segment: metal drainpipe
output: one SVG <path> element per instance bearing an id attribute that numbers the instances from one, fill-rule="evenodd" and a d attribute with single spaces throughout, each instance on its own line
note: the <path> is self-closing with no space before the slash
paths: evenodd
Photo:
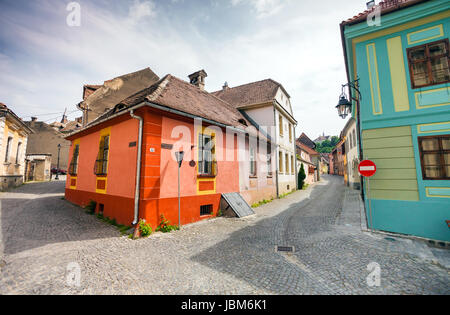
<path id="1" fill-rule="evenodd" d="M 134 110 L 131 110 L 130 115 L 133 118 L 139 120 L 139 124 L 138 145 L 137 163 L 136 180 L 135 198 L 134 203 L 134 220 L 132 224 L 135 225 L 138 223 L 139 217 L 139 210 L 140 188 L 141 167 L 142 151 L 142 146 L 143 124 L 143 118 L 139 116 L 134 115 Z"/>

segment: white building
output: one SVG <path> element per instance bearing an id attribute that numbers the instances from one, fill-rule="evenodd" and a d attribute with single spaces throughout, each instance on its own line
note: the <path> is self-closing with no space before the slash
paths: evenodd
<path id="1" fill-rule="evenodd" d="M 27 145 L 28 135 L 32 133 L 32 130 L 4 104 L 0 102 L 0 157 L 2 160 L 0 164 L 0 190 L 4 190 L 12 187 L 16 187 L 22 184 L 24 179 L 25 165 L 25 154 Z"/>
<path id="2" fill-rule="evenodd" d="M 269 134 L 272 141 L 272 148 L 277 154 L 268 154 L 276 157 L 276 161 L 270 165 L 275 168 L 270 176 L 275 180 L 278 196 L 291 192 L 297 189 L 297 170 L 295 144 L 295 130 L 297 123 L 293 115 L 292 107 L 289 95 L 281 84 L 270 79 L 256 82 L 232 88 L 225 84 L 222 90 L 212 93 L 217 97 L 235 106 L 244 116 Z"/>

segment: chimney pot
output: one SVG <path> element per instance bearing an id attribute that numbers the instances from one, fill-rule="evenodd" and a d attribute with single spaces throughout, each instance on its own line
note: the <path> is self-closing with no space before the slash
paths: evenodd
<path id="1" fill-rule="evenodd" d="M 31 117 L 31 121 L 33 122 L 37 121 L 37 117 Z"/>
<path id="2" fill-rule="evenodd" d="M 205 86 L 205 79 L 208 75 L 207 74 L 204 70 L 200 70 L 188 76 L 190 80 L 190 83 L 196 86 L 201 90 L 203 91 Z"/>
<path id="3" fill-rule="evenodd" d="M 228 82 L 225 82 L 223 87 L 223 91 L 230 89 L 229 88 Z"/>

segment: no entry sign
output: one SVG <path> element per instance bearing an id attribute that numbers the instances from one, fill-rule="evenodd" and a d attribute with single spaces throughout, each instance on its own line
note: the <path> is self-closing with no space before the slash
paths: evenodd
<path id="1" fill-rule="evenodd" d="M 374 176 L 377 170 L 376 164 L 372 161 L 368 160 L 363 160 L 359 165 L 359 172 L 361 176 L 366 177 L 370 177 Z"/>

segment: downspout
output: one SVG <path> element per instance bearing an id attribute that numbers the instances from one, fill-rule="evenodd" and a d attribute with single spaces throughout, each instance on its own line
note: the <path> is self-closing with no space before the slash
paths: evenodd
<path id="1" fill-rule="evenodd" d="M 139 116 L 134 115 L 134 109 L 130 111 L 130 116 L 135 119 L 139 120 L 138 144 L 137 162 L 136 181 L 135 197 L 134 204 L 134 217 L 133 226 L 137 224 L 139 220 L 139 210 L 140 188 L 141 167 L 142 153 L 142 149 L 143 127 L 143 118 Z"/>
<path id="2" fill-rule="evenodd" d="M 350 98 L 356 102 L 356 108 L 357 112 L 356 113 L 357 119 L 356 123 L 358 132 L 357 136 L 359 156 L 360 163 L 364 159 L 362 143 L 362 130 L 360 114 L 360 99 L 359 95 L 355 100 L 352 95 L 352 90 L 350 86 L 349 89 Z M 348 52 L 346 43 L 345 32 L 345 28 L 346 24 L 341 22 L 340 26 L 341 34 L 341 39 L 343 47 L 345 64 L 347 77 L 347 80 L 350 84 L 351 80 L 351 75 L 349 71 L 348 56 Z M 361 197 L 364 202 L 365 200 L 365 192 L 364 181 L 362 177 L 360 176 L 361 193 Z M 355 56 L 352 57 L 355 58 Z"/>
<path id="3" fill-rule="evenodd" d="M 294 136 L 293 140 L 294 144 L 294 158 L 295 176 L 296 190 L 299 190 L 298 181 L 298 170 L 297 161 L 298 163 L 297 156 L 297 149 L 296 140 L 297 142 L 296 133 L 296 129 L 298 125 L 295 125 L 293 129 L 295 130 L 293 132 Z"/>

